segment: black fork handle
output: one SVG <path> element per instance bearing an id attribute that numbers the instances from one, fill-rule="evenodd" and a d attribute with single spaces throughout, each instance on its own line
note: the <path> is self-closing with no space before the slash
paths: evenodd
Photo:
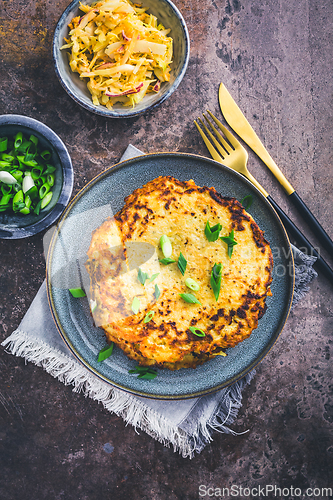
<path id="1" fill-rule="evenodd" d="M 273 199 L 272 199 L 270 195 L 266 198 L 271 204 L 275 210 L 277 212 L 287 231 L 296 241 L 300 245 L 305 248 L 306 248 L 310 255 L 316 257 L 317 259 L 314 264 L 314 268 L 319 271 L 327 277 L 333 285 L 333 271 L 331 268 L 312 245 L 304 235 L 291 220 Z"/>
<path id="2" fill-rule="evenodd" d="M 294 191 L 289 197 L 292 201 L 302 216 L 318 239 L 331 256 L 333 256 L 333 242 L 322 226 L 303 201 L 298 194 Z"/>

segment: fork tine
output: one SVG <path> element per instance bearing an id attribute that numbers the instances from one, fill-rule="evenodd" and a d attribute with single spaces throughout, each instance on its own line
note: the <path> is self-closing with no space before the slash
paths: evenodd
<path id="1" fill-rule="evenodd" d="M 225 139 L 214 126 L 204 113 L 203 114 L 203 115 L 205 119 L 208 123 L 216 135 L 219 139 L 220 140 L 221 144 L 220 144 L 213 135 L 204 124 L 203 124 L 205 128 L 214 142 L 217 147 L 222 154 L 226 152 L 228 155 L 232 152 L 233 148 L 227 143 Z M 222 144 L 223 148 L 222 149 L 221 145 Z"/>
<path id="2" fill-rule="evenodd" d="M 208 110 L 207 111 L 211 117 L 222 131 L 230 143 L 234 148 L 237 148 L 240 144 L 236 139 L 222 123 Z"/>
<path id="3" fill-rule="evenodd" d="M 228 154 L 229 154 L 227 150 L 221 146 L 221 145 L 217 140 L 216 138 L 207 127 L 203 121 L 199 118 L 200 123 L 201 123 L 205 130 L 208 134 L 211 139 L 214 143 L 216 148 L 217 148 L 221 155 L 224 160 Z M 221 135 L 219 133 L 209 121 L 205 115 L 203 115 L 210 125 L 214 131 L 217 135 L 217 136 Z"/>
<path id="4" fill-rule="evenodd" d="M 223 158 L 218 154 L 216 150 L 211 143 L 196 121 L 194 119 L 194 122 L 198 130 L 208 149 L 213 159 L 219 162 L 223 163 Z"/>

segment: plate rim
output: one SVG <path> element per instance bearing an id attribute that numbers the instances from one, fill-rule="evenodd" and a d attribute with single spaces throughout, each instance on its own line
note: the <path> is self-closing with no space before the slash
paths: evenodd
<path id="1" fill-rule="evenodd" d="M 46 263 L 46 283 L 47 297 L 51 313 L 58 331 L 65 344 L 70 350 L 72 354 L 86 369 L 98 378 L 112 387 L 137 396 L 158 400 L 180 400 L 191 399 L 215 393 L 222 389 L 228 388 L 258 366 L 275 345 L 288 319 L 292 304 L 294 294 L 295 278 L 295 272 L 294 259 L 289 238 L 285 228 L 279 216 L 274 208 L 259 190 L 247 179 L 242 175 L 230 168 L 216 161 L 198 154 L 179 152 L 156 152 L 152 153 L 142 154 L 129 159 L 120 161 L 104 170 L 88 181 L 72 199 L 65 209 L 57 223 L 48 249 Z M 209 389 L 200 390 L 190 394 L 173 395 L 169 394 L 152 394 L 145 391 L 141 391 L 127 387 L 112 381 L 97 371 L 87 362 L 83 358 L 75 349 L 71 344 L 59 320 L 53 301 L 48 269 L 51 260 L 54 247 L 57 239 L 57 235 L 71 210 L 84 194 L 101 179 L 108 176 L 111 172 L 123 168 L 136 161 L 156 157 L 166 157 L 185 157 L 207 161 L 213 165 L 227 171 L 255 190 L 257 194 L 268 208 L 280 227 L 281 231 L 286 243 L 290 250 L 289 254 L 292 272 L 289 281 L 289 294 L 288 301 L 275 333 L 263 352 L 249 365 L 226 382 L 213 387 Z"/>

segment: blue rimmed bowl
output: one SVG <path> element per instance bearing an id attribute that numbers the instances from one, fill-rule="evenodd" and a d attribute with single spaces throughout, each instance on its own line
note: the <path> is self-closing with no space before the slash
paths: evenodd
<path id="1" fill-rule="evenodd" d="M 143 0 L 142 4 L 149 12 L 157 17 L 158 21 L 171 30 L 169 35 L 173 40 L 173 60 L 171 66 L 171 74 L 170 81 L 162 83 L 160 91 L 156 94 L 148 94 L 134 108 L 123 106 L 119 103 L 110 110 L 101 105 L 97 106 L 93 104 L 85 81 L 81 80 L 78 74 L 71 71 L 66 50 L 60 50 L 69 31 L 68 25 L 74 17 L 79 16 L 79 4 L 93 4 L 92 0 L 75 0 L 65 9 L 58 22 L 54 33 L 53 44 L 53 60 L 56 73 L 62 86 L 73 100 L 87 110 L 96 114 L 112 118 L 128 118 L 140 115 L 164 102 L 177 89 L 185 74 L 188 64 L 190 49 L 190 41 L 188 31 L 183 17 L 175 5 L 169 0 Z"/>
<path id="2" fill-rule="evenodd" d="M 38 139 L 38 143 L 42 149 L 48 149 L 51 153 L 51 157 L 49 161 L 56 169 L 55 174 L 55 184 L 52 189 L 53 193 L 52 199 L 49 205 L 40 211 L 40 215 L 31 214 L 25 215 L 8 212 L 0 212 L 0 239 L 19 239 L 32 236 L 50 227 L 59 217 L 69 202 L 72 193 L 73 185 L 73 171 L 71 159 L 65 145 L 55 132 L 43 123 L 28 116 L 7 114 L 0 116 L 0 137 L 11 137 L 15 136 L 17 132 L 22 132 L 24 136 L 29 137 L 34 134 Z"/>

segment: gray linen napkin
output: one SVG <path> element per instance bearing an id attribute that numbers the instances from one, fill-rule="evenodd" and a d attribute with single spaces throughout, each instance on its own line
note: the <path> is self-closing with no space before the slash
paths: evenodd
<path id="1" fill-rule="evenodd" d="M 199 453 L 212 440 L 213 431 L 237 434 L 229 427 L 236 417 L 241 404 L 242 392 L 245 385 L 249 383 L 255 374 L 254 370 L 232 386 L 210 395 L 194 399 L 171 401 L 154 400 L 132 395 L 111 386 L 96 377 L 77 361 L 60 337 L 52 317 L 47 300 L 46 285 L 44 281 L 20 325 L 1 345 L 7 348 L 9 353 L 13 354 L 44 368 L 48 373 L 66 385 L 74 385 L 73 390 L 100 402 L 108 410 L 122 417 L 124 421 L 142 430 L 166 446 L 171 446 L 184 457 L 193 458 L 195 453 Z M 295 292 L 293 306 L 307 292 L 307 285 L 317 274 L 312 268 L 315 258 L 307 256 L 293 246 L 296 269 Z M 124 160 L 144 154 L 130 144 L 121 159 Z"/>

